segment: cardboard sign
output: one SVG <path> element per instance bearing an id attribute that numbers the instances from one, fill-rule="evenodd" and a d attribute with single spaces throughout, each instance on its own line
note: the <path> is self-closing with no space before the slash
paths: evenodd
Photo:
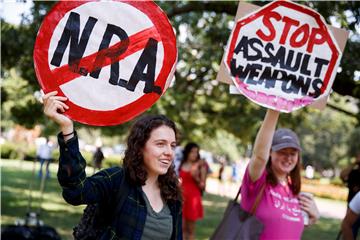
<path id="1" fill-rule="evenodd" d="M 237 21 L 232 32 L 223 60 L 226 69 L 225 75 L 229 75 L 231 79 L 239 91 L 251 100 L 263 106 L 285 112 L 290 112 L 317 101 L 326 100 L 331 88 L 341 56 L 341 51 L 335 39 L 320 15 L 307 7 L 287 1 L 275 1 L 257 10 L 252 5 L 240 3 L 238 8 L 251 13 Z M 221 81 L 228 80 L 224 74 L 223 65 L 218 75 L 217 79 Z"/>
<path id="2" fill-rule="evenodd" d="M 176 38 L 171 25 L 164 12 L 153 1 L 108 1 L 104 2 L 92 1 L 61 1 L 55 5 L 45 18 L 39 30 L 34 49 L 34 61 L 37 78 L 44 92 L 58 90 L 59 94 L 70 99 L 66 102 L 71 108 L 64 113 L 72 119 L 86 124 L 99 126 L 120 124 L 140 114 L 153 105 L 167 89 L 174 74 L 177 57 Z"/>

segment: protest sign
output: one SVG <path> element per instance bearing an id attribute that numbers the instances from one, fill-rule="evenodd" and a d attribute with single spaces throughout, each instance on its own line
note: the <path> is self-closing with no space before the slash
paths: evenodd
<path id="1" fill-rule="evenodd" d="M 176 38 L 171 25 L 164 12 L 153 1 L 61 1 L 55 5 L 45 18 L 39 30 L 34 49 L 34 61 L 37 78 L 45 93 L 56 90 L 59 94 L 68 98 L 67 104 L 71 108 L 64 113 L 72 119 L 85 124 L 102 126 L 119 124 L 129 120 L 143 112 L 154 104 L 167 89 L 174 74 L 177 59 Z"/>
<path id="2" fill-rule="evenodd" d="M 230 78 L 239 91 L 251 100 L 263 106 L 285 112 L 290 112 L 312 103 L 325 102 L 330 91 L 347 37 L 346 31 L 342 31 L 338 36 L 338 42 L 333 36 L 322 17 L 311 9 L 288 1 L 275 1 L 259 9 L 254 5 L 240 3 L 237 16 L 239 18 L 236 22 L 227 46 L 217 80 L 229 83 Z M 337 47 L 339 40 L 341 48 Z"/>

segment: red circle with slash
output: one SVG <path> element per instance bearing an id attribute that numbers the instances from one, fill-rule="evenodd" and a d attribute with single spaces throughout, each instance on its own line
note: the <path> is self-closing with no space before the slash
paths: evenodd
<path id="1" fill-rule="evenodd" d="M 64 114 L 74 120 L 88 125 L 103 126 L 115 125 L 123 123 L 142 113 L 153 105 L 164 93 L 169 85 L 175 70 L 177 58 L 176 38 L 171 25 L 165 13 L 152 1 L 112 1 L 111 3 L 117 4 L 121 3 L 133 8 L 142 13 L 150 20 L 153 25 L 135 33 L 129 36 L 127 50 L 116 57 L 106 58 L 101 61 L 100 66 L 95 64 L 97 56 L 121 47 L 124 41 L 120 41 L 110 46 L 106 49 L 84 56 L 78 61 L 81 66 L 80 71 L 74 71 L 72 64 L 65 64 L 58 67 L 50 67 L 49 50 L 51 41 L 60 41 L 57 39 L 53 40 L 55 30 L 62 19 L 67 16 L 69 12 L 76 11 L 77 8 L 97 1 L 61 1 L 56 4 L 46 16 L 39 30 L 34 47 L 34 59 L 35 71 L 40 85 L 44 92 L 58 91 L 58 95 L 68 97 L 66 104 L 70 107 Z M 154 85 L 161 89 L 159 93 L 152 92 L 143 94 L 133 100 L 114 109 L 92 109 L 85 106 L 81 106 L 73 101 L 70 97 L 66 95 L 62 88 L 65 84 L 85 75 L 81 70 L 86 69 L 90 73 L 98 68 L 108 66 L 117 61 L 123 60 L 144 49 L 147 43 L 150 38 L 155 39 L 163 47 L 163 61 L 155 64 L 160 69 L 154 80 Z M 130 100 L 128 96 L 123 96 L 125 102 Z M 116 13 L 121 20 L 121 13 Z M 72 91 L 78 91 L 75 87 Z M 105 12 L 104 16 L 110 12 Z M 91 96 L 85 96 L 84 97 L 91 98 Z M 90 76 L 87 76 L 90 82 Z"/>

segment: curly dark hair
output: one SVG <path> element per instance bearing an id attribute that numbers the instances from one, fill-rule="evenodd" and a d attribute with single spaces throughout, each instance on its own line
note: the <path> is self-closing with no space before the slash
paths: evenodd
<path id="1" fill-rule="evenodd" d="M 150 137 L 152 131 L 162 126 L 167 126 L 174 130 L 177 139 L 177 130 L 174 122 L 163 115 L 147 115 L 137 120 L 131 128 L 130 132 L 127 139 L 127 146 L 123 163 L 123 166 L 131 183 L 137 186 L 144 186 L 147 178 L 147 172 L 144 164 L 142 150 Z M 174 168 L 174 163 L 168 169 L 167 173 L 158 177 L 158 181 L 162 197 L 165 201 L 172 200 L 181 200 L 181 192 L 179 184 L 179 181 Z"/>
<path id="2" fill-rule="evenodd" d="M 183 157 L 180 164 L 179 168 L 181 168 L 181 167 L 188 159 L 188 157 L 192 149 L 195 148 L 200 149 L 199 145 L 195 143 L 191 142 L 190 142 L 186 144 L 183 150 Z M 200 155 L 198 150 L 198 153 L 197 160 L 200 160 Z"/>

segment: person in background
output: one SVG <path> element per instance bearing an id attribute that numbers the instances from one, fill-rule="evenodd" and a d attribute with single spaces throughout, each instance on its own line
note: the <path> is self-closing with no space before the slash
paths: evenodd
<path id="1" fill-rule="evenodd" d="M 342 223 L 342 239 L 345 240 L 353 240 L 357 239 L 353 232 L 353 226 L 359 218 L 360 216 L 360 192 L 358 192 L 352 199 L 349 204 L 348 207 L 346 215 L 343 220 Z"/>
<path id="2" fill-rule="evenodd" d="M 340 173 L 340 177 L 347 185 L 349 190 L 348 199 L 347 198 L 348 204 L 351 200 L 356 194 L 360 189 L 360 152 L 359 152 L 356 157 L 355 162 L 346 168 Z"/>
<path id="3" fill-rule="evenodd" d="M 360 190 L 360 147 L 356 156 L 355 162 L 346 168 L 341 172 L 340 177 L 341 178 L 343 182 L 347 183 L 348 190 L 349 190 L 347 202 L 348 202 L 348 205 L 354 197 Z M 357 236 L 360 228 L 360 217 L 358 217 L 358 219 L 352 225 L 352 229 L 355 240 Z"/>
<path id="4" fill-rule="evenodd" d="M 203 212 L 202 199 L 202 192 L 205 188 L 205 181 L 204 177 L 205 169 L 203 170 L 203 164 L 201 164 L 199 150 L 200 150 L 199 146 L 195 143 L 189 143 L 184 147 L 183 154 L 183 158 L 180 165 L 179 175 L 181 180 L 181 185 L 183 193 L 183 235 L 185 240 L 191 240 L 195 239 L 195 229 L 196 221 L 203 218 L 204 214 Z"/>
<path id="5" fill-rule="evenodd" d="M 45 115 L 59 125 L 61 131 L 58 135 L 60 154 L 58 174 L 58 180 L 62 188 L 62 195 L 68 203 L 74 205 L 98 203 L 117 210 L 106 229 L 101 235 L 100 239 L 141 239 L 145 240 L 156 239 L 163 239 L 182 240 L 182 226 L 181 195 L 180 185 L 173 166 L 174 151 L 176 146 L 177 132 L 174 122 L 162 115 L 143 116 L 134 123 L 127 138 L 127 146 L 123 162 L 123 167 L 115 167 L 102 170 L 91 176 L 87 177 L 85 172 L 86 162 L 79 150 L 78 138 L 72 121 L 63 114 L 69 107 L 65 102 L 68 98 L 57 95 L 57 91 L 46 94 L 43 98 Z M 125 192 L 124 188 L 128 189 L 126 198 L 121 209 L 117 209 L 115 201 L 119 191 Z"/>
<path id="6" fill-rule="evenodd" d="M 226 194 L 226 190 L 224 185 L 225 173 L 224 174 L 225 166 L 225 162 L 226 162 L 225 158 L 221 157 L 219 161 L 220 167 L 219 165 L 218 174 L 218 194 L 221 196 L 225 196 Z"/>
<path id="7" fill-rule="evenodd" d="M 224 179 L 225 162 L 225 160 L 221 159 L 220 161 L 220 165 L 218 173 L 218 179 L 220 183 L 222 183 Z"/>
<path id="8" fill-rule="evenodd" d="M 305 177 L 308 179 L 313 179 L 314 177 L 314 169 L 311 165 L 307 165 L 305 169 Z"/>
<path id="9" fill-rule="evenodd" d="M 102 151 L 101 146 L 98 146 L 96 149 L 96 150 L 93 155 L 94 172 L 95 173 L 98 168 L 99 171 L 102 167 L 102 162 L 104 159 L 104 155 Z"/>
<path id="10" fill-rule="evenodd" d="M 183 158 L 183 148 L 181 146 L 177 146 L 175 149 L 175 150 L 174 164 L 176 173 L 179 177 L 179 170 L 181 162 Z"/>
<path id="11" fill-rule="evenodd" d="M 201 164 L 201 168 L 200 168 L 202 172 L 201 172 L 203 181 L 205 184 L 204 188 L 203 186 L 203 191 L 207 190 L 206 189 L 206 182 L 207 178 L 212 172 L 212 171 L 209 164 L 208 163 L 205 158 L 201 158 L 200 161 L 201 161 L 200 166 Z"/>
<path id="12" fill-rule="evenodd" d="M 232 182 L 237 183 L 239 179 L 239 165 L 237 161 L 235 163 L 234 161 L 231 165 L 231 169 L 232 173 L 231 174 L 231 178 Z"/>
<path id="13" fill-rule="evenodd" d="M 243 181 L 241 191 L 241 204 L 244 210 L 250 211 L 258 194 L 262 191 L 263 194 L 255 214 L 258 219 L 265 225 L 259 239 L 301 239 L 302 233 L 307 219 L 301 215 L 303 210 L 309 217 L 309 225 L 314 224 L 319 217 L 319 212 L 312 196 L 303 195 L 299 194 L 301 187 L 301 179 L 300 175 L 301 165 L 301 160 L 300 156 L 301 150 L 300 144 L 297 135 L 289 129 L 279 129 L 275 131 L 279 115 L 278 111 L 268 109 L 264 120 L 257 134 L 251 159 L 247 167 Z"/>
<path id="14" fill-rule="evenodd" d="M 45 143 L 43 143 L 38 147 L 36 155 L 37 155 L 37 158 L 40 163 L 40 168 L 38 174 L 39 178 L 42 178 L 43 176 L 43 166 L 45 163 L 46 167 L 46 178 L 50 178 L 50 175 L 49 166 L 52 159 L 53 147 L 53 143 L 47 137 Z"/>

